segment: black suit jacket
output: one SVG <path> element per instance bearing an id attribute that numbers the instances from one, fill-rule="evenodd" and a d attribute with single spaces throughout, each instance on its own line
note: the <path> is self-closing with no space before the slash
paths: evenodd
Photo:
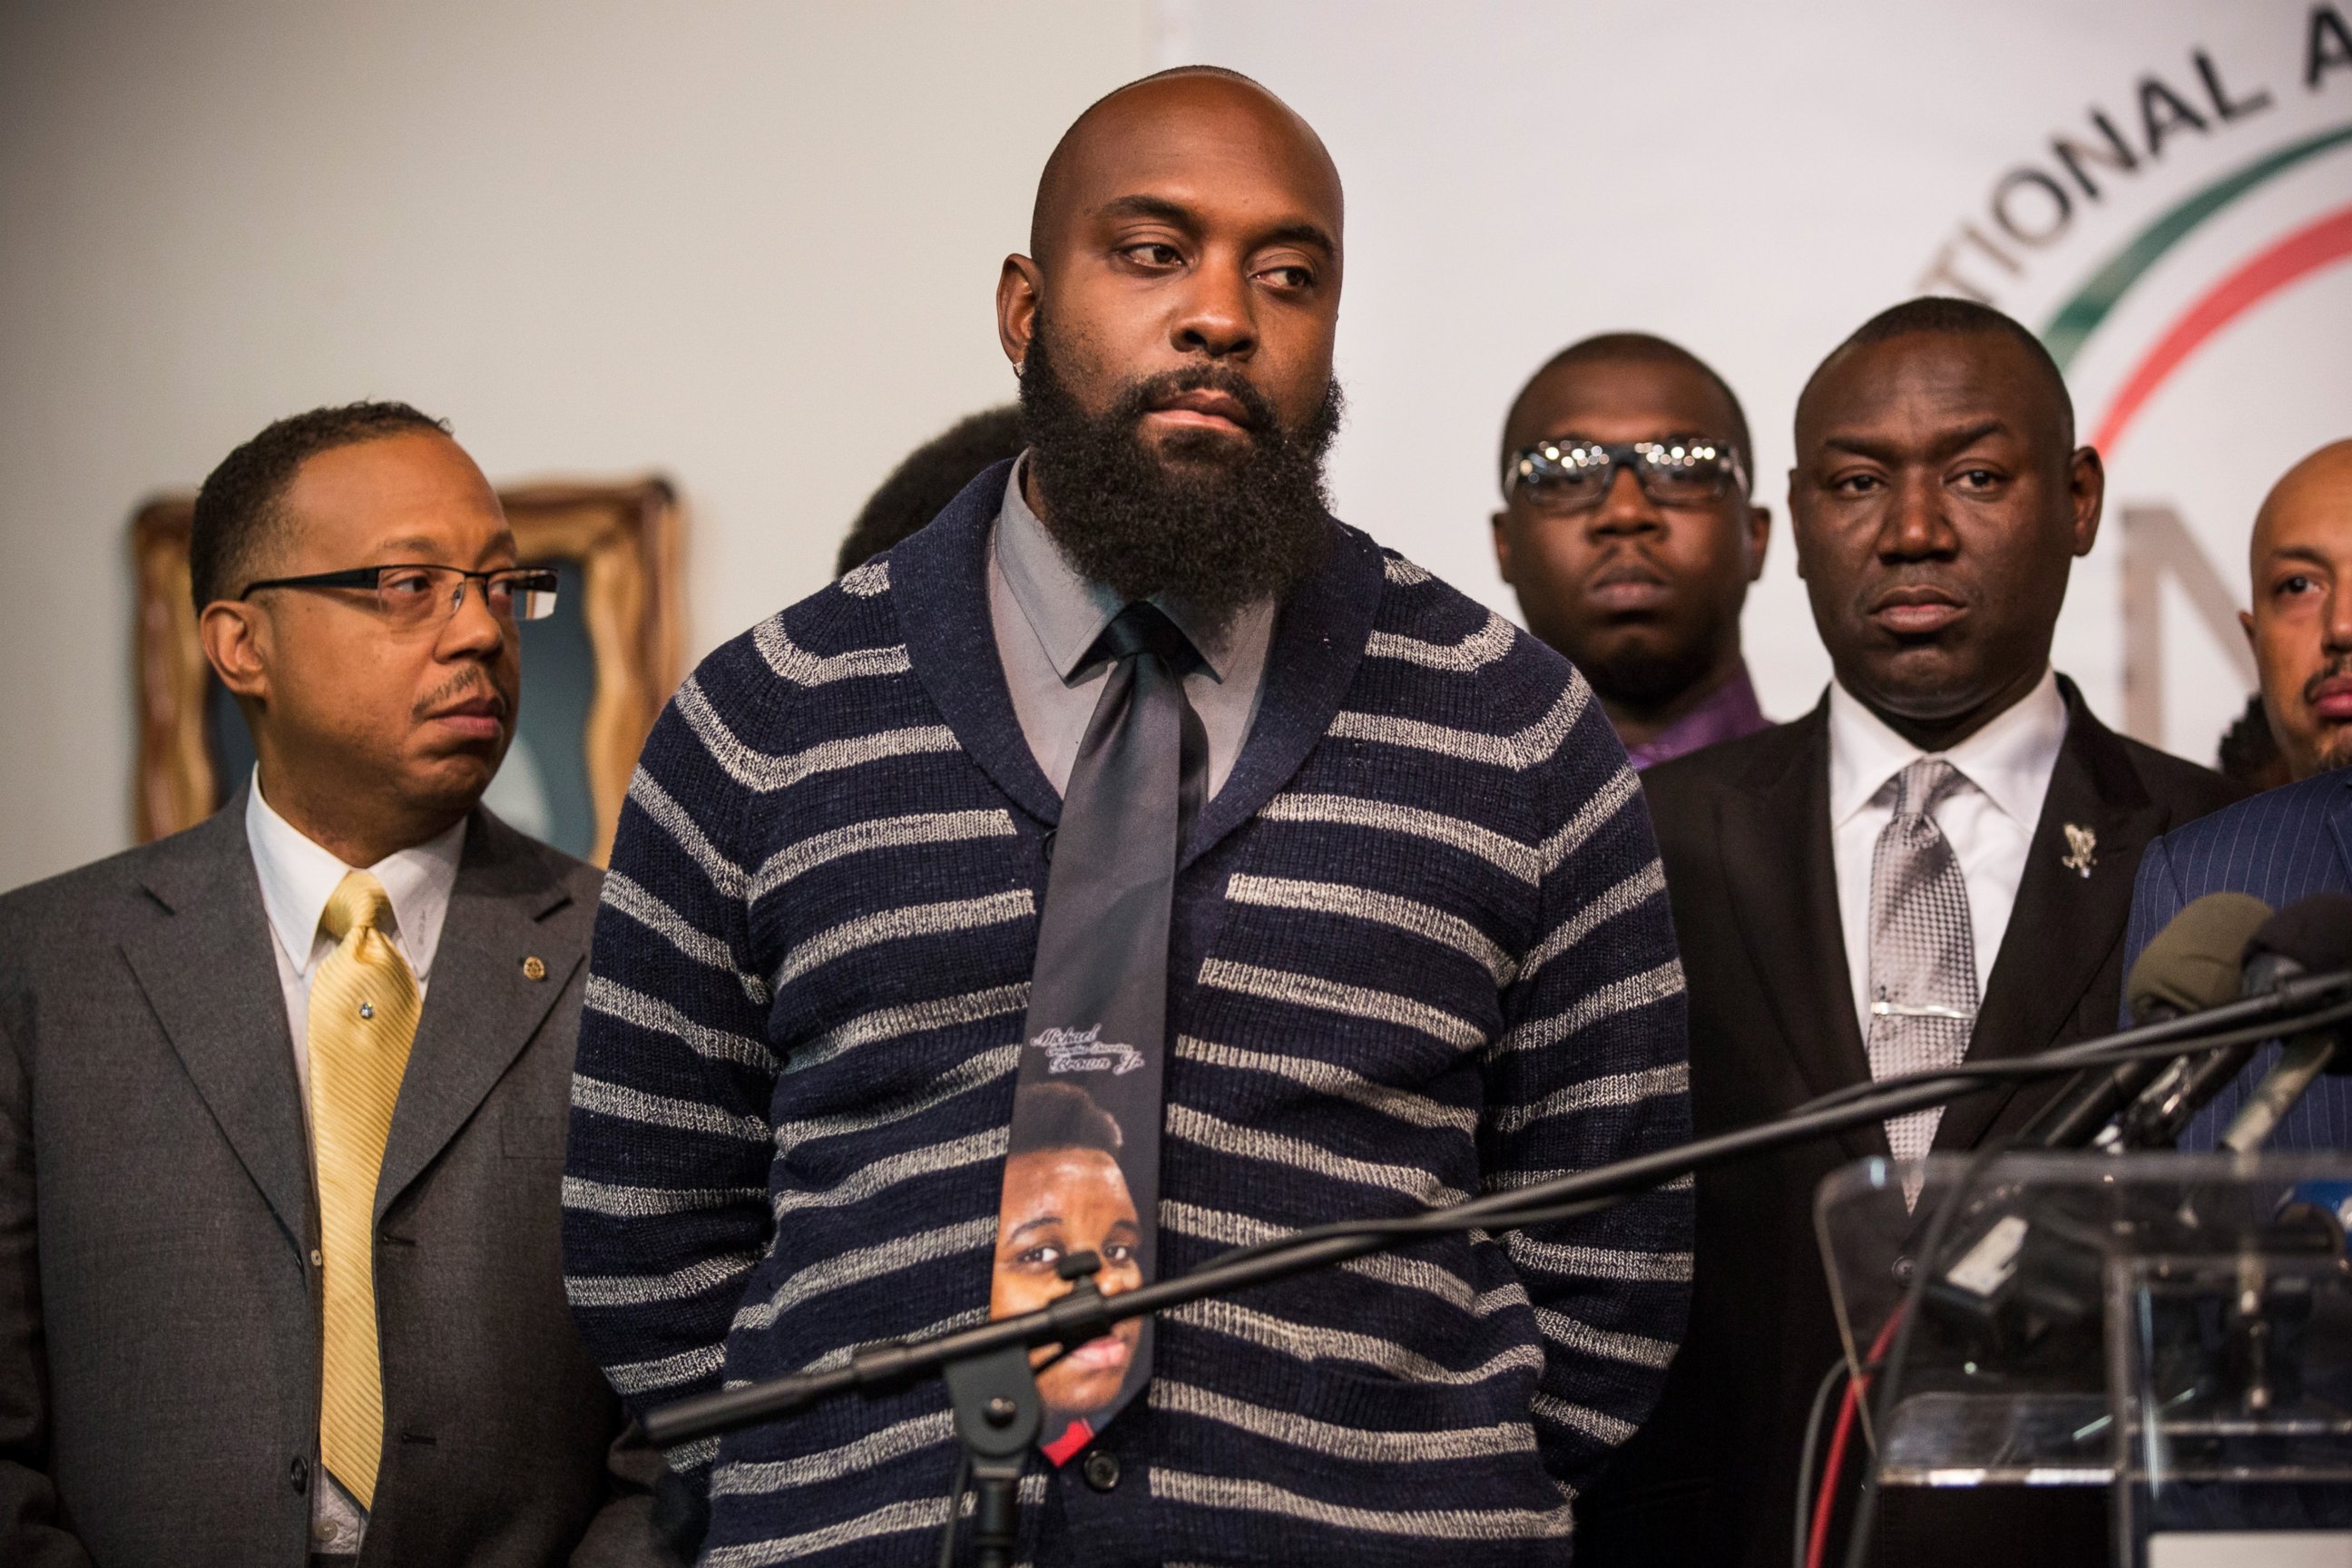
<path id="1" fill-rule="evenodd" d="M 0 899 L 0 1562 L 17 1568 L 300 1568 L 306 1562 L 319 1424 L 320 1342 L 316 1198 L 280 982 L 245 828 L 243 796 L 199 827 Z M 574 1044 L 600 874 L 478 812 L 471 821 L 376 1193 L 375 1266 L 386 1413 L 382 1468 L 361 1563 L 472 1568 L 654 1563 L 648 1495 L 607 1471 L 607 1449 L 622 1422 L 616 1399 L 579 1343 L 566 1308 L 559 1255 L 559 1200 Z"/>
<path id="2" fill-rule="evenodd" d="M 1889 1153 L 1882 1125 L 1875 1124 L 1699 1173 L 1693 1316 L 1656 1412 L 1580 1507 L 1580 1568 L 1681 1563 L 1780 1568 L 1790 1561 L 1799 1450 L 1813 1391 L 1841 1351 L 1812 1218 L 1819 1183 L 1848 1161 Z M 1828 798 L 1827 700 L 1804 718 L 1660 765 L 1643 776 L 1661 848 L 1689 990 L 1694 1118 L 1701 1137 L 1750 1124 L 1870 1077 L 1839 921 Z M 2062 677 L 2070 723 L 1971 1038 L 1971 1060 L 2021 1055 L 2112 1029 L 2118 1011 L 2126 929 L 2139 853 L 2158 835 L 2231 802 L 2242 793 L 2221 776 L 2120 736 L 2102 725 Z M 1941 1118 L 1935 1148 L 1959 1151 L 2014 1131 L 2054 1089 L 2049 1083 L 1959 1100 Z M 2095 859 L 2088 878 L 2063 865 L 2070 822 L 2095 833 Z"/>

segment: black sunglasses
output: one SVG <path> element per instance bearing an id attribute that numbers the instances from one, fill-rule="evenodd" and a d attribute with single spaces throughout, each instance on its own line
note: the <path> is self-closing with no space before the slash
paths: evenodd
<path id="1" fill-rule="evenodd" d="M 1746 468 L 1735 448 L 1707 437 L 1685 437 L 1656 442 L 1603 443 L 1577 439 L 1538 442 L 1514 454 L 1506 466 L 1504 489 L 1507 500 L 1514 489 L 1523 489 L 1540 510 L 1576 511 L 1596 507 L 1606 497 L 1620 468 L 1632 470 L 1645 496 L 1654 504 L 1668 507 L 1706 505 L 1719 500 L 1735 481 L 1744 494 L 1748 485 Z"/>

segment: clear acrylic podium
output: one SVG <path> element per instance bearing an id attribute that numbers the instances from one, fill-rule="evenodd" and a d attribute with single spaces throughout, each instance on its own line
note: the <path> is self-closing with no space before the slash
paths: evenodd
<path id="1" fill-rule="evenodd" d="M 2133 1568 L 2352 1568 L 2352 1266 L 2347 1265 L 2343 1223 L 2352 1213 L 2352 1153 L 2307 1155 L 2028 1154 L 1927 1160 L 1916 1209 L 1905 1204 L 1905 1178 L 1924 1173 L 1884 1160 L 1863 1161 L 1830 1177 L 1817 1195 L 1816 1218 L 1848 1360 L 1857 1371 L 1899 1347 L 1901 1361 L 1879 1366 L 1896 1400 L 1882 1428 L 1866 1430 L 1888 1497 L 1895 1488 L 2095 1487 L 2107 1489 L 2116 1563 Z M 1944 1228 L 1923 1281 L 1916 1279 L 1940 1210 Z"/>

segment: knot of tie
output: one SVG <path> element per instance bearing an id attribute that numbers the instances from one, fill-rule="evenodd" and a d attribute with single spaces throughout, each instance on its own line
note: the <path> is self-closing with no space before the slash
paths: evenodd
<path id="1" fill-rule="evenodd" d="M 381 928 L 389 908 L 389 898 L 378 879 L 368 872 L 355 870 L 347 874 L 329 899 L 320 923 L 330 938 L 340 945 L 351 931 L 370 927 Z"/>
<path id="2" fill-rule="evenodd" d="M 1158 658 L 1168 670 L 1180 677 L 1190 673 L 1201 661 L 1198 650 L 1182 631 L 1160 609 L 1145 601 L 1129 604 L 1108 625 L 1089 649 L 1088 661 L 1105 658 L 1118 661 L 1147 654 Z"/>
<path id="3" fill-rule="evenodd" d="M 1893 814 L 1898 818 L 1929 816 L 1943 800 L 1968 782 L 1965 776 L 1947 760 L 1922 757 L 1905 767 L 1882 790 L 1882 796 L 1891 792 Z"/>

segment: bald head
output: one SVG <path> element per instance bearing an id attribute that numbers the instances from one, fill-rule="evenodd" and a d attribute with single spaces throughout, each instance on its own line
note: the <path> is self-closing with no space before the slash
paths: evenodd
<path id="1" fill-rule="evenodd" d="M 2352 533 L 2352 438 L 2325 445 L 2293 466 L 2273 487 L 2257 513 L 2250 543 L 2251 564 L 2259 575 L 2264 558 L 2286 537 L 2300 539 L 2314 532 Z"/>
<path id="2" fill-rule="evenodd" d="M 1006 258 L 997 290 L 1001 342 L 1018 373 L 1039 344 L 1083 412 L 1098 416 L 1134 386 L 1161 377 L 1219 380 L 1234 407 L 1195 411 L 1228 435 L 1273 422 L 1305 430 L 1328 401 L 1341 274 L 1342 196 L 1338 173 L 1315 131 L 1265 88 L 1231 71 L 1194 66 L 1144 78 L 1097 100 L 1066 132 L 1040 175 L 1029 255 Z M 1185 426 L 1181 410 L 1150 410 L 1159 426 Z M 1148 420 L 1145 434 L 1154 445 L 1166 431 Z"/>
<path id="3" fill-rule="evenodd" d="M 1040 176 L 1030 254 L 1006 257 L 996 290 L 1000 342 L 1017 376 L 1030 459 L 1022 473 L 1030 503 L 1075 567 L 1129 601 L 1165 595 L 1212 616 L 1286 593 L 1321 554 L 1328 533 L 1321 467 L 1340 415 L 1332 365 L 1341 281 L 1341 195 L 1338 174 L 1315 132 L 1262 87 L 1229 72 L 1196 67 L 1140 80 L 1092 105 L 1066 132 Z"/>
<path id="4" fill-rule="evenodd" d="M 1075 217 L 1104 199 L 1115 199 L 1158 154 L 1236 160 L 1278 173 L 1323 212 L 1334 249 L 1339 242 L 1343 203 L 1338 172 L 1318 136 L 1306 121 L 1265 88 L 1240 73 L 1212 66 L 1187 66 L 1163 71 L 1115 89 L 1083 111 L 1056 144 L 1041 174 L 1033 208 L 1029 255 L 1049 268 Z"/>
<path id="5" fill-rule="evenodd" d="M 2298 779 L 2352 763 L 2352 439 L 2324 446 L 2294 466 L 2273 488 L 2257 514 L 2251 539 L 2252 610 L 2242 616 L 2255 654 L 2265 711 L 2290 773 Z"/>
<path id="6" fill-rule="evenodd" d="M 1922 751 L 1946 750 L 2030 693 L 2042 679 L 2073 560 L 2093 548 L 2104 503 L 2104 467 L 2092 447 L 2071 447 L 2072 418 L 2063 384 L 2030 332 L 1999 313 L 1961 300 L 1925 300 L 1894 309 L 1868 323 L 1822 362 L 1799 398 L 1795 418 L 1796 464 L 1789 479 L 1792 539 L 1821 635 L 1843 688 Z"/>

